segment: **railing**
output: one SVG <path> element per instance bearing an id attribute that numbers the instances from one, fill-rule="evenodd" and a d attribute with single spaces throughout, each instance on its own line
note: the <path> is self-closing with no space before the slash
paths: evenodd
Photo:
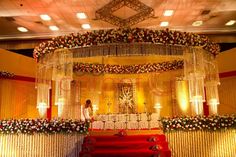
<path id="1" fill-rule="evenodd" d="M 83 141 L 84 135 L 78 134 L 61 134 L 57 133 L 59 134 L 48 134 L 50 135 L 42 134 L 35 134 L 31 135 L 25 134 L 0 134 L 0 156 L 3 157 L 67 157 L 78 157 L 81 149 L 81 145 Z"/>

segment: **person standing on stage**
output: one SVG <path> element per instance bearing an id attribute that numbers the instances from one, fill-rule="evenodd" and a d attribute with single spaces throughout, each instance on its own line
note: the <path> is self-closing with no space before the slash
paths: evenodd
<path id="1" fill-rule="evenodd" d="M 90 99 L 86 100 L 86 101 L 83 112 L 84 118 L 87 120 L 91 120 L 93 116 L 93 112 L 92 103 Z"/>

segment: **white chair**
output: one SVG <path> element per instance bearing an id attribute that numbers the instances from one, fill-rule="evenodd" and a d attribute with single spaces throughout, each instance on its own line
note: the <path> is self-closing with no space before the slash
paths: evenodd
<path id="1" fill-rule="evenodd" d="M 113 114 L 107 114 L 109 115 L 104 115 L 106 116 L 105 129 L 114 129 L 114 121 L 113 123 L 112 118 Z"/>
<path id="2" fill-rule="evenodd" d="M 153 113 L 151 116 L 150 127 L 153 128 L 159 128 L 160 126 L 159 118 L 160 120 L 160 118 L 158 113 Z"/>
<path id="3" fill-rule="evenodd" d="M 138 114 L 129 114 L 128 128 L 129 129 L 138 129 L 137 115 Z"/>
<path id="4" fill-rule="evenodd" d="M 116 125 L 115 128 L 118 129 L 125 129 L 126 115 L 124 114 L 117 114 L 117 121 L 115 125 Z"/>
<path id="5" fill-rule="evenodd" d="M 141 113 L 140 117 L 141 115 L 141 119 L 139 123 L 140 129 L 148 129 L 148 123 L 147 114 L 145 113 Z"/>

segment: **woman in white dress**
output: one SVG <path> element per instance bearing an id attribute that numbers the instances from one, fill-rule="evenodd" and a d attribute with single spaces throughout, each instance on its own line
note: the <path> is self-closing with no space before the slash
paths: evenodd
<path id="1" fill-rule="evenodd" d="M 91 100 L 87 99 L 89 100 L 86 100 L 86 101 L 83 111 L 84 118 L 87 120 L 91 120 L 93 115 L 93 110 Z"/>

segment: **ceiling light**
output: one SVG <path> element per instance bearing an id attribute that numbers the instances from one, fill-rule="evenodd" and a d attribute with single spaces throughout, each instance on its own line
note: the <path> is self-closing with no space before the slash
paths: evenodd
<path id="1" fill-rule="evenodd" d="M 169 25 L 169 22 L 161 22 L 160 26 L 163 27 L 165 27 Z"/>
<path id="2" fill-rule="evenodd" d="M 90 29 L 92 27 L 88 24 L 82 24 L 82 28 L 85 29 Z"/>
<path id="3" fill-rule="evenodd" d="M 236 22 L 236 20 L 231 20 L 229 21 L 224 25 L 229 26 L 234 25 Z"/>
<path id="4" fill-rule="evenodd" d="M 172 16 L 174 12 L 173 10 L 165 10 L 163 15 L 166 16 Z"/>
<path id="5" fill-rule="evenodd" d="M 46 14 L 42 14 L 41 16 L 40 14 L 40 18 L 45 21 L 50 21 L 51 19 L 51 17 L 50 16 Z"/>
<path id="6" fill-rule="evenodd" d="M 58 31 L 60 29 L 56 26 L 49 26 L 49 29 L 53 31 Z"/>
<path id="7" fill-rule="evenodd" d="M 85 13 L 81 12 L 82 13 L 78 13 L 76 14 L 77 18 L 82 19 L 86 19 L 87 17 Z"/>
<path id="8" fill-rule="evenodd" d="M 24 27 L 17 27 L 17 29 L 21 32 L 28 32 L 28 29 Z"/>
<path id="9" fill-rule="evenodd" d="M 203 21 L 196 21 L 192 23 L 192 26 L 201 26 L 203 23 Z"/>

